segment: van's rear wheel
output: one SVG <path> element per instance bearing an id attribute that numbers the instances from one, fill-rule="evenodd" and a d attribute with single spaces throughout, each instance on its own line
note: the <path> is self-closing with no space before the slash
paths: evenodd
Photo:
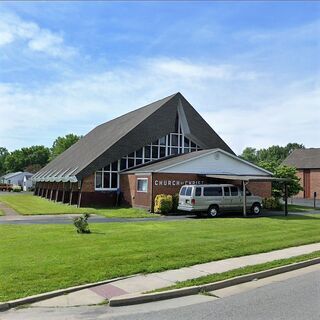
<path id="1" fill-rule="evenodd" d="M 209 218 L 213 218 L 218 216 L 219 214 L 219 207 L 216 205 L 211 205 L 208 209 L 207 214 Z"/>
<path id="2" fill-rule="evenodd" d="M 259 215 L 261 212 L 261 205 L 258 203 L 254 203 L 251 208 L 251 210 L 252 214 L 257 215 Z"/>

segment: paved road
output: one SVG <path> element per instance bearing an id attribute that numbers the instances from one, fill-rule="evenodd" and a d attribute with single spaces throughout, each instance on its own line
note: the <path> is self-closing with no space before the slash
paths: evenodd
<path id="1" fill-rule="evenodd" d="M 105 320 L 109 319 L 126 320 L 164 320 L 212 319 L 227 320 L 268 320 L 272 319 L 299 320 L 320 320 L 320 266 L 316 265 L 284 274 L 212 292 L 211 295 L 198 295 L 133 306 L 112 308 L 105 306 L 90 306 L 59 308 L 29 308 L 9 311 L 0 313 L 0 320 L 39 320 L 84 319 L 89 320 L 98 319 Z"/>

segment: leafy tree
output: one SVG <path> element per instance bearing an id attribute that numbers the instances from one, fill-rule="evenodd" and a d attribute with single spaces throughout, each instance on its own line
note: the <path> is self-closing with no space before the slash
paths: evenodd
<path id="1" fill-rule="evenodd" d="M 53 159 L 66 150 L 79 140 L 82 136 L 78 136 L 74 134 L 67 134 L 66 136 L 62 137 L 59 136 L 54 142 L 52 147 L 51 150 L 51 159 Z"/>
<path id="2" fill-rule="evenodd" d="M 30 147 L 23 148 L 14 151 L 7 155 L 5 159 L 5 168 L 7 172 L 24 171 L 28 166 L 33 165 L 37 165 L 41 167 L 45 166 L 49 160 L 50 152 L 49 148 L 42 146 L 32 146 Z"/>
<path id="3" fill-rule="evenodd" d="M 0 176 L 4 174 L 5 174 L 6 171 L 5 166 L 5 159 L 9 153 L 7 149 L 3 147 L 0 147 Z"/>
<path id="4" fill-rule="evenodd" d="M 301 180 L 296 176 L 297 170 L 293 167 L 281 165 L 276 168 L 274 172 L 274 176 L 278 178 L 285 178 L 290 179 L 286 182 L 278 181 L 273 181 L 272 192 L 274 197 L 280 197 L 284 198 L 285 194 L 285 183 L 287 184 L 288 192 L 288 197 L 291 197 L 296 194 L 303 190 L 303 189 L 299 182 Z"/>
<path id="5" fill-rule="evenodd" d="M 303 144 L 293 143 L 289 143 L 284 147 L 276 145 L 270 147 L 257 150 L 257 149 L 249 147 L 245 148 L 240 156 L 241 157 L 246 160 L 258 165 L 263 162 L 275 163 L 276 165 L 280 165 L 284 160 L 293 150 L 298 149 L 303 149 L 305 148 Z"/>
<path id="6" fill-rule="evenodd" d="M 258 161 L 257 151 L 256 149 L 251 147 L 248 147 L 244 149 L 241 155 L 242 158 L 252 163 L 257 163 Z"/>

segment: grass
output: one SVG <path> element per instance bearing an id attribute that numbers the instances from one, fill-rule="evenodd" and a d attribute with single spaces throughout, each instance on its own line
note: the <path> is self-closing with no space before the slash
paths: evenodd
<path id="1" fill-rule="evenodd" d="M 96 214 L 104 216 L 110 218 L 138 218 L 155 217 L 159 215 L 149 214 L 146 210 L 134 208 L 78 208 L 74 206 L 70 206 L 66 204 L 56 203 L 43 198 L 38 197 L 28 194 L 21 194 L 17 195 L 0 195 L 0 201 L 7 204 L 19 213 L 23 215 L 44 215 L 77 214 L 85 213 Z"/>
<path id="2" fill-rule="evenodd" d="M 212 274 L 194 279 L 178 282 L 174 285 L 151 291 L 145 293 L 159 292 L 177 289 L 194 286 L 198 286 L 212 283 L 240 276 L 258 272 L 275 268 L 295 263 L 312 259 L 320 257 L 320 250 L 312 253 L 285 259 L 275 260 L 270 262 L 239 268 L 225 272 Z"/>
<path id="3" fill-rule="evenodd" d="M 320 242 L 320 215 L 276 217 L 254 219 L 234 218 L 210 219 L 195 219 L 163 222 L 157 221 L 122 223 L 90 224 L 92 234 L 78 235 L 72 225 L 0 225 L 1 240 L 0 245 L 0 302 L 66 287 L 132 274 L 156 272 L 217 260 L 246 255 L 317 242 Z"/>
<path id="4" fill-rule="evenodd" d="M 314 210 L 320 210 L 320 208 L 316 208 L 305 206 L 298 205 L 288 204 L 288 211 L 295 212 L 306 212 Z"/>
<path id="5" fill-rule="evenodd" d="M 0 209 L 0 216 L 3 216 L 4 215 L 4 211 Z"/>

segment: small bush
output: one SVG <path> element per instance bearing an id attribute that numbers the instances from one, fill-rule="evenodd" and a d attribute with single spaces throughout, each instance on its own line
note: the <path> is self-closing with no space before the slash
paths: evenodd
<path id="1" fill-rule="evenodd" d="M 90 214 L 86 213 L 81 216 L 73 219 L 74 226 L 76 227 L 77 233 L 85 233 L 87 234 L 92 232 L 90 231 L 88 221 L 87 221 L 90 216 Z"/>
<path id="2" fill-rule="evenodd" d="M 156 213 L 165 214 L 171 211 L 172 209 L 172 203 L 173 205 L 172 196 L 170 195 L 160 194 L 155 197 L 155 199 L 154 212 Z"/>
<path id="3" fill-rule="evenodd" d="M 173 195 L 172 198 L 172 212 L 175 212 L 173 213 L 177 212 L 177 210 L 179 202 L 179 193 L 178 195 L 177 193 Z"/>
<path id="4" fill-rule="evenodd" d="M 282 210 L 283 208 L 282 204 L 280 202 L 280 198 L 270 197 L 268 198 L 263 199 L 263 208 L 271 210 Z"/>

